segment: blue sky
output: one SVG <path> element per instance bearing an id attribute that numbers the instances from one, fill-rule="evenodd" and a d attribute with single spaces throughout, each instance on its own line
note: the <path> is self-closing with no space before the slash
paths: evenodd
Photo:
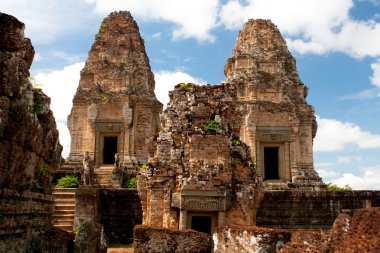
<path id="1" fill-rule="evenodd" d="M 380 0 L 201 0 L 64 0 L 0 0 L 0 11 L 14 16 L 26 24 L 26 36 L 30 37 L 37 52 L 30 73 L 45 85 L 41 87 L 52 99 L 51 106 L 56 117 L 65 156 L 69 153 L 69 136 L 65 121 L 71 109 L 73 96 L 78 85 L 80 71 L 103 18 L 114 10 L 129 10 L 137 22 L 144 40 L 156 82 L 156 95 L 164 103 L 168 101 L 167 92 L 178 82 L 191 82 L 217 84 L 224 80 L 223 67 L 232 50 L 239 30 L 248 18 L 270 18 L 279 28 L 297 62 L 297 66 L 301 79 L 309 88 L 308 102 L 315 107 L 318 123 L 318 132 L 314 142 L 314 166 L 325 182 L 332 182 L 340 185 L 349 184 L 355 189 L 380 189 Z"/>

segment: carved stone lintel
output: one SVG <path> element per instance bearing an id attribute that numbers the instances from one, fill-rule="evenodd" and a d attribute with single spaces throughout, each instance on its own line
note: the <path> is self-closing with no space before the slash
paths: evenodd
<path id="1" fill-rule="evenodd" d="M 290 141 L 291 137 L 291 129 L 288 127 L 257 127 L 256 132 L 256 137 L 258 141 L 273 142 L 281 142 Z"/>

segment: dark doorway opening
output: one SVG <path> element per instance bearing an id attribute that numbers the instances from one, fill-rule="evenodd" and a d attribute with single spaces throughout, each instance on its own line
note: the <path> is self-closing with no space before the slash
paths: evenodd
<path id="1" fill-rule="evenodd" d="M 117 144 L 118 140 L 117 136 L 105 136 L 104 138 L 103 157 L 103 164 L 113 164 L 114 162 L 114 158 L 116 152 L 117 154 Z"/>
<path id="2" fill-rule="evenodd" d="M 191 229 L 201 232 L 207 233 L 207 234 L 211 235 L 212 219 L 212 217 L 210 216 L 192 216 L 191 221 Z"/>
<path id="3" fill-rule="evenodd" d="M 279 147 L 264 147 L 264 167 L 265 175 L 264 175 L 266 180 L 277 179 L 279 179 Z"/>

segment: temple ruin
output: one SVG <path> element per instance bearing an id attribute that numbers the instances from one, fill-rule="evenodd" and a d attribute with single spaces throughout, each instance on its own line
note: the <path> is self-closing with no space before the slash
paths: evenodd
<path id="1" fill-rule="evenodd" d="M 267 20 L 249 20 L 240 32 L 232 56 L 225 65 L 226 81 L 219 85 L 178 84 L 170 94 L 170 101 L 165 111 L 154 95 L 154 79 L 138 28 L 130 13 L 125 11 L 110 14 L 102 23 L 83 70 L 71 113 L 67 119 L 72 140 L 70 156 L 59 169 L 61 149 L 54 117 L 49 108 L 50 99 L 28 79 L 34 51 L 31 41 L 24 37 L 24 24 L 11 16 L 0 13 L 0 51 L 0 178 L 0 252 L 86 252 L 106 252 L 108 243 L 116 245 L 134 243 L 134 252 L 253 252 L 357 252 L 361 250 L 372 252 L 379 249 L 380 191 L 328 191 L 313 167 L 312 143 L 317 129 L 313 107 L 306 103 L 307 88 L 299 79 L 294 59 L 289 52 L 276 26 Z M 80 172 L 84 166 L 86 174 L 84 183 L 78 189 L 53 187 L 51 177 Z M 138 189 L 121 189 L 122 177 L 134 177 L 137 173 Z M 114 181 L 115 169 L 123 172 Z M 328 242 L 323 231 L 332 232 Z M 95 181 L 89 176 L 94 172 Z"/>
<path id="2" fill-rule="evenodd" d="M 299 79 L 295 62 L 276 26 L 267 20 L 249 20 L 239 34 L 231 57 L 227 61 L 224 71 L 227 78 L 224 84 L 212 86 L 200 86 L 193 84 L 179 84 L 170 94 L 170 102 L 159 119 L 162 107 L 154 95 L 154 79 L 137 25 L 129 12 L 113 13 L 103 21 L 87 59 L 73 103 L 73 107 L 67 121 L 72 140 L 70 155 L 63 168 L 81 169 L 83 156 L 85 152 L 93 159 L 97 176 L 95 184 L 105 187 L 121 187 L 121 181 L 117 184 L 108 178 L 112 177 L 106 168 L 114 163 L 115 154 L 119 155 L 124 174 L 136 173 L 136 168 L 142 168 L 138 174 L 138 189 L 143 211 L 143 224 L 182 229 L 191 228 L 204 231 L 210 234 L 220 225 L 255 225 L 258 207 L 264 191 L 294 189 L 311 191 L 323 189 L 324 185 L 313 166 L 312 143 L 317 128 L 313 107 L 306 103 L 307 88 Z"/>
<path id="3" fill-rule="evenodd" d="M 96 167 L 113 166 L 115 153 L 119 154 L 121 162 L 126 169 L 146 163 L 149 156 L 153 154 L 154 142 L 157 135 L 159 124 L 159 114 L 162 109 L 162 105 L 156 98 L 154 92 L 154 77 L 151 71 L 148 58 L 145 51 L 144 43 L 140 35 L 138 27 L 129 12 L 111 13 L 101 24 L 81 74 L 78 88 L 73 100 L 73 105 L 71 113 L 68 117 L 68 126 L 71 137 L 71 146 L 70 153 L 63 168 L 73 168 L 80 170 L 84 153 L 87 152 L 94 161 Z"/>

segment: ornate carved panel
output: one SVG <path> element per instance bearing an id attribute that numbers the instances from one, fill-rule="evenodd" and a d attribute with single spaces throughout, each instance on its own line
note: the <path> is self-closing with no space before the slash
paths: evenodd
<path id="1" fill-rule="evenodd" d="M 96 131 L 101 132 L 119 132 L 123 131 L 123 123 L 119 122 L 97 122 L 96 125 Z"/>
<path id="2" fill-rule="evenodd" d="M 216 193 L 214 194 L 210 194 L 199 192 L 191 192 L 189 196 L 189 192 L 179 193 L 172 193 L 171 207 L 176 207 L 182 210 L 191 211 L 226 211 L 226 198 L 224 195 L 220 195 Z"/>
<path id="3" fill-rule="evenodd" d="M 291 129 L 288 127 L 257 127 L 256 131 L 256 135 L 257 141 L 266 142 L 281 142 L 290 141 L 291 133 Z"/>
<path id="4" fill-rule="evenodd" d="M 181 209 L 184 210 L 188 210 L 207 211 L 224 211 L 225 209 L 225 198 L 223 197 L 185 197 L 181 203 Z"/>

